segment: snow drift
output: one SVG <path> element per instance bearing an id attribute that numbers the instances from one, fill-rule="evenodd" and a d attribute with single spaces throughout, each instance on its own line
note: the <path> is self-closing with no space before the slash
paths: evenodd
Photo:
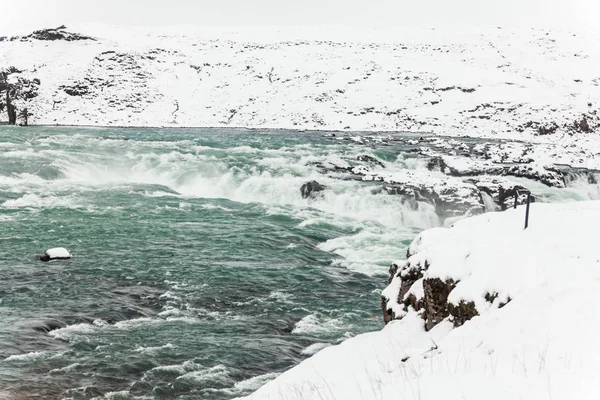
<path id="1" fill-rule="evenodd" d="M 383 292 L 385 308 L 391 310 L 395 319 L 381 331 L 358 336 L 343 343 L 323 350 L 259 389 L 249 399 L 342 399 L 503 399 L 524 398 L 547 399 L 591 399 L 600 396 L 600 345 L 595 335 L 600 323 L 600 257 L 595 232 L 600 225 L 600 201 L 557 204 L 532 204 L 529 229 L 523 231 L 524 207 L 497 213 L 489 213 L 459 221 L 449 228 L 437 228 L 423 232 L 409 247 L 407 261 L 398 264 L 390 284 Z M 436 307 L 428 308 L 427 303 L 433 289 Z M 468 316 L 456 309 L 469 310 Z M 437 287 L 432 281 L 442 282 Z"/>

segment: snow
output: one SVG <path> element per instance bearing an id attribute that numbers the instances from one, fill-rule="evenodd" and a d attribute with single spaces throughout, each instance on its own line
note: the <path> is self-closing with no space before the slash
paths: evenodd
<path id="1" fill-rule="evenodd" d="M 66 248 L 51 248 L 46 251 L 45 254 L 49 256 L 50 259 L 57 259 L 63 258 L 61 259 L 71 258 L 71 255 Z"/>
<path id="2" fill-rule="evenodd" d="M 535 129 L 526 123 L 546 124 L 571 125 L 585 114 L 592 127 L 599 125 L 597 113 L 600 90 L 598 39 L 594 35 L 569 30 L 481 27 L 457 30 L 451 27 L 376 29 L 319 28 L 169 29 L 139 29 L 82 25 L 69 27 L 68 31 L 96 37 L 96 41 L 42 41 L 32 39 L 0 42 L 0 65 L 16 67 L 24 71 L 21 76 L 41 79 L 39 95 L 29 100 L 30 122 L 37 124 L 130 126 L 220 126 L 367 131 L 408 131 L 446 134 L 531 139 Z M 63 86 L 87 85 L 87 93 L 77 96 L 68 95 Z"/>
<path id="3" fill-rule="evenodd" d="M 475 302 L 479 315 L 455 329 L 448 317 L 427 332 L 420 314 L 409 307 L 402 319 L 393 321 L 380 331 L 361 335 L 325 349 L 265 385 L 246 399 L 388 399 L 392 398 L 411 399 L 590 399 L 600 397 L 600 344 L 597 339 L 597 331 L 600 327 L 600 257 L 595 232 L 600 225 L 600 201 L 555 204 L 532 203 L 529 228 L 523 230 L 525 207 L 463 219 L 448 228 L 437 228 L 421 233 L 412 244 L 408 264 L 429 263 L 422 279 L 416 281 L 410 291 L 418 297 L 423 296 L 422 281 L 431 278 L 451 278 L 458 282 L 447 300 L 455 304 L 461 300 Z M 396 304 L 400 280 L 397 276 L 383 294 Z M 499 294 L 492 304 L 484 298 L 487 293 Z"/>

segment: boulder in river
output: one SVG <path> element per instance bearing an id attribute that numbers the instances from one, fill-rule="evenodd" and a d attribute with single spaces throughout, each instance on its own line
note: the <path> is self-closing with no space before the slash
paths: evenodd
<path id="1" fill-rule="evenodd" d="M 317 193 L 321 192 L 326 189 L 326 186 L 322 185 L 316 181 L 312 180 L 302 185 L 300 189 L 303 198 L 313 198 L 315 197 Z"/>
<path id="2" fill-rule="evenodd" d="M 53 260 L 62 260 L 71 259 L 72 257 L 68 250 L 64 248 L 51 248 L 53 249 L 49 249 L 43 254 L 45 255 L 40 256 L 40 260 L 45 262 Z"/>

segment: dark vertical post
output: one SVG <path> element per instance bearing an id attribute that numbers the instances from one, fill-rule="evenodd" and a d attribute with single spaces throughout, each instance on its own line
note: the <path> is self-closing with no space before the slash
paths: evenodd
<path id="1" fill-rule="evenodd" d="M 531 193 L 528 193 L 527 196 L 526 210 L 525 221 L 525 228 L 523 229 L 527 229 L 528 227 L 529 214 L 531 199 Z"/>
<path id="2" fill-rule="evenodd" d="M 515 191 L 514 208 L 515 209 L 517 208 L 519 193 L 518 191 Z"/>

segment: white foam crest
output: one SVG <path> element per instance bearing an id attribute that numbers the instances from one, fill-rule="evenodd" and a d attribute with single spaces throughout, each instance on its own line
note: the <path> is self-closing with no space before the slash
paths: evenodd
<path id="1" fill-rule="evenodd" d="M 167 319 L 168 318 L 180 317 L 186 313 L 182 310 L 176 307 L 170 306 L 165 306 L 163 311 L 157 314 L 158 317 Z"/>
<path id="2" fill-rule="evenodd" d="M 251 391 L 257 389 L 275 378 L 281 374 L 279 373 L 265 373 L 267 374 L 260 375 L 238 382 L 234 386 L 234 390 L 229 389 L 228 391 L 235 392 Z"/>
<path id="3" fill-rule="evenodd" d="M 73 363 L 61 368 L 53 369 L 48 372 L 50 373 L 69 372 L 73 371 L 82 365 L 78 363 Z"/>
<path id="4" fill-rule="evenodd" d="M 145 347 L 141 346 L 135 349 L 136 352 L 138 352 L 146 354 L 154 354 L 162 352 L 162 351 L 176 348 L 176 346 L 170 343 L 161 346 L 149 347 Z"/>
<path id="5" fill-rule="evenodd" d="M 127 400 L 131 399 L 130 392 L 127 390 L 122 391 L 107 392 L 103 398 L 109 400 Z"/>
<path id="6" fill-rule="evenodd" d="M 213 367 L 189 372 L 183 375 L 178 377 L 177 380 L 185 380 L 192 381 L 197 383 L 212 382 L 217 381 L 222 382 L 226 382 L 230 380 L 230 372 L 226 366 L 222 365 L 218 365 Z"/>
<path id="7" fill-rule="evenodd" d="M 289 303 L 290 299 L 294 297 L 291 293 L 286 293 L 282 291 L 273 291 L 269 294 L 268 299 L 273 300 Z"/>
<path id="8" fill-rule="evenodd" d="M 159 191 L 146 191 L 142 192 L 142 195 L 153 198 L 170 197 L 178 197 L 179 195 L 175 193 L 171 192 L 167 192 L 158 190 Z"/>
<path id="9" fill-rule="evenodd" d="M 138 318 L 116 322 L 113 326 L 118 329 L 126 330 L 138 327 L 143 325 L 154 324 L 160 323 L 163 320 L 159 320 L 147 317 Z"/>
<path id="10" fill-rule="evenodd" d="M 301 354 L 311 356 L 315 354 L 323 349 L 331 346 L 331 344 L 329 343 L 315 343 L 311 345 L 302 350 Z"/>
<path id="11" fill-rule="evenodd" d="M 291 211 L 294 216 L 307 221 L 305 207 L 310 207 L 335 216 L 348 218 L 347 223 L 356 225 L 358 221 L 374 221 L 385 226 L 414 226 L 425 228 L 439 225 L 439 221 L 434 209 L 425 205 L 420 205 L 418 210 L 413 210 L 411 206 L 402 202 L 402 197 L 384 194 L 372 194 L 372 187 L 367 187 L 359 182 L 338 180 L 321 176 L 309 177 L 296 177 L 290 176 L 274 177 L 267 173 L 257 176 L 253 176 L 244 181 L 234 193 L 232 200 L 244 202 L 255 202 L 274 205 L 292 205 L 296 208 Z M 302 199 L 299 188 L 310 179 L 317 179 L 329 188 L 314 199 Z M 328 221 L 336 224 L 345 223 L 337 218 Z M 324 218 L 324 214 L 313 214 L 318 218 Z"/>
<path id="12" fill-rule="evenodd" d="M 108 326 L 108 322 L 101 320 L 94 320 L 92 324 L 86 323 L 82 323 L 71 325 L 48 332 L 48 335 L 56 338 L 69 341 L 81 335 L 84 335 L 96 332 L 99 328 L 103 327 Z"/>
<path id="13" fill-rule="evenodd" d="M 28 173 L 20 173 L 18 174 L 13 174 L 9 176 L 0 175 L 0 187 L 8 187 L 11 191 L 16 192 L 20 192 L 29 191 L 31 186 L 45 186 L 48 182 L 39 176 L 34 174 Z"/>
<path id="14" fill-rule="evenodd" d="M 566 192 L 568 197 L 573 196 L 574 199 L 579 200 L 600 200 L 600 184 L 590 184 L 588 180 L 587 176 L 582 176 L 568 183 L 567 187 L 559 190 L 562 192 Z M 600 178 L 600 175 L 595 174 L 595 179 Z"/>
<path id="15" fill-rule="evenodd" d="M 43 152 L 34 150 L 33 148 L 29 148 L 25 150 L 14 150 L 6 152 L 0 153 L 0 157 L 5 158 L 29 159 L 34 158 L 45 158 L 46 156 Z"/>
<path id="16" fill-rule="evenodd" d="M 26 194 L 20 198 L 7 200 L 2 204 L 3 207 L 10 208 L 82 208 L 81 199 L 74 195 L 63 196 L 47 195 L 39 195 L 31 193 L 30 194 Z"/>
<path id="17" fill-rule="evenodd" d="M 12 355 L 4 359 L 5 362 L 23 362 L 32 361 L 40 358 L 45 356 L 47 354 L 43 351 L 33 351 L 35 352 L 31 352 L 23 354 L 16 355 Z"/>
<path id="18" fill-rule="evenodd" d="M 331 318 L 315 314 L 309 314 L 296 323 L 294 328 L 292 331 L 293 334 L 315 335 L 328 334 L 339 332 L 349 328 L 350 327 L 338 318 Z"/>
<path id="19" fill-rule="evenodd" d="M 209 210 L 214 210 L 216 209 L 228 212 L 234 211 L 230 209 L 222 206 L 210 204 L 203 204 L 201 207 L 201 208 Z"/>
<path id="20" fill-rule="evenodd" d="M 176 373 L 180 375 L 186 374 L 191 371 L 194 371 L 202 367 L 192 361 L 186 361 L 181 364 L 168 365 L 160 366 L 155 367 L 145 373 L 159 372 L 163 372 Z"/>

